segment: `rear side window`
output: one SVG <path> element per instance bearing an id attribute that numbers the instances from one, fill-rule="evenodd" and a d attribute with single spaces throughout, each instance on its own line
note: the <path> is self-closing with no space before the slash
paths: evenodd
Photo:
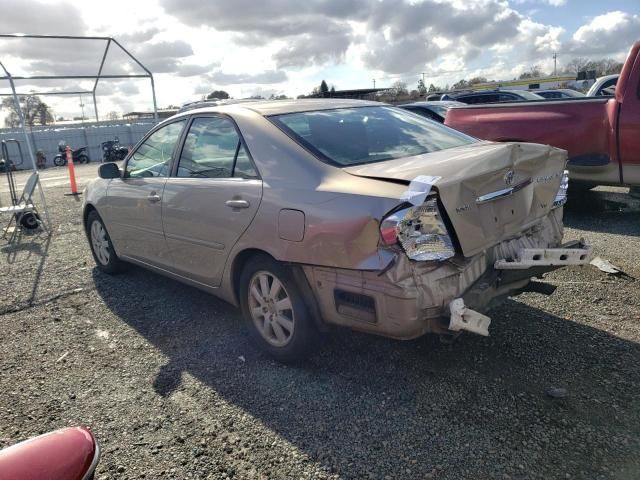
<path id="1" fill-rule="evenodd" d="M 204 117 L 194 119 L 189 129 L 178 164 L 177 176 L 184 178 L 229 178 L 233 177 L 252 178 L 257 178 L 256 172 L 237 131 L 233 123 L 228 118 Z"/>
<path id="2" fill-rule="evenodd" d="M 445 126 L 410 113 L 400 108 L 376 106 L 370 107 L 347 108 L 286 114 L 270 117 L 275 124 L 321 159 L 339 166 L 355 165 L 413 156 L 459 146 L 475 142 L 474 138 Z"/>

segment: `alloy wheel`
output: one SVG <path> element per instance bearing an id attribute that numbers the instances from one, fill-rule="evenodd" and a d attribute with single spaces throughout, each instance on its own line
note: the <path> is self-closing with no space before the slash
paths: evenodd
<path id="1" fill-rule="evenodd" d="M 109 241 L 107 237 L 107 233 L 101 222 L 96 220 L 91 224 L 91 241 L 94 252 L 99 262 L 103 265 L 108 265 L 111 255 L 109 249 Z"/>
<path id="2" fill-rule="evenodd" d="M 252 319 L 259 333 L 268 343 L 276 347 L 284 347 L 291 339 L 294 332 L 295 320 L 291 298 L 281 281 L 273 273 L 263 270 L 255 273 L 249 282 L 248 301 Z"/>

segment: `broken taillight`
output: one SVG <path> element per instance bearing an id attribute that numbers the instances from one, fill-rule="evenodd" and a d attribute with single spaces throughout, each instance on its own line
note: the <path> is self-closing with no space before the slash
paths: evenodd
<path id="1" fill-rule="evenodd" d="M 455 249 L 439 211 L 435 196 L 420 205 L 395 211 L 383 219 L 380 230 L 383 243 L 390 246 L 399 243 L 409 258 L 418 261 L 425 261 L 444 260 L 455 256 Z"/>

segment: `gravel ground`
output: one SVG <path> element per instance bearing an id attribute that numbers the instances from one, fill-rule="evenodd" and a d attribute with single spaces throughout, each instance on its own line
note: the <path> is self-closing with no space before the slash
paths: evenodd
<path id="1" fill-rule="evenodd" d="M 104 451 L 96 479 L 317 478 L 466 479 L 640 478 L 640 292 L 632 277 L 640 278 L 640 204 L 614 188 L 590 193 L 566 211 L 567 239 L 584 237 L 602 257 L 621 267 L 630 276 L 609 276 L 592 267 L 565 269 L 546 276 L 559 289 L 550 297 L 528 292 L 489 312 L 493 319 L 490 338 L 466 335 L 450 346 L 428 337 L 405 343 L 339 330 L 330 334 L 321 353 L 300 366 L 283 366 L 256 352 L 240 328 L 238 311 L 207 294 L 137 268 L 113 278 L 95 270 L 80 224 L 78 203 L 59 187 L 47 189 L 54 226 L 53 237 L 24 236 L 18 246 L 0 246 L 0 448 L 60 426 L 86 424 L 94 430 Z"/>

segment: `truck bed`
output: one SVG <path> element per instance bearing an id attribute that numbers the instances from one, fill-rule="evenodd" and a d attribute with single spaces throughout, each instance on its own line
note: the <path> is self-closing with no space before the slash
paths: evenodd
<path id="1" fill-rule="evenodd" d="M 614 127 L 616 107 L 615 99 L 610 98 L 586 97 L 581 98 L 547 101 L 533 101 L 474 105 L 450 108 L 445 119 L 445 124 L 478 138 L 496 141 L 515 141 L 547 144 L 567 150 L 572 179 L 601 184 L 619 184 L 619 166 L 616 158 L 611 158 L 610 152 L 615 152 L 615 142 Z"/>

